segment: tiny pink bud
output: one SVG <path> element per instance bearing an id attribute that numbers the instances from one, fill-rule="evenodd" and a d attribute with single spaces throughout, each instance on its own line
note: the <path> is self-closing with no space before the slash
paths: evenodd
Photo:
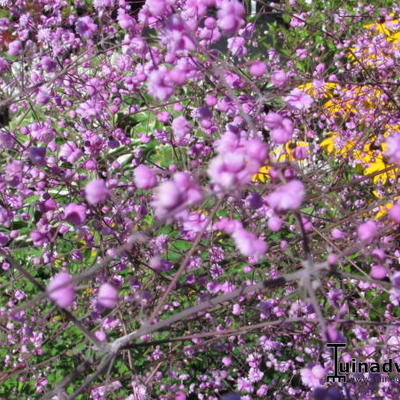
<path id="1" fill-rule="evenodd" d="M 336 254 L 332 253 L 330 255 L 329 253 L 327 260 L 329 265 L 333 265 L 337 263 L 338 259 L 338 256 Z"/>
<path id="2" fill-rule="evenodd" d="M 372 266 L 370 274 L 373 279 L 380 280 L 385 278 L 387 274 L 386 272 L 386 268 L 384 266 L 380 265 L 375 265 L 373 266 Z"/>
<path id="3" fill-rule="evenodd" d="M 400 204 L 398 203 L 397 203 L 390 209 L 388 213 L 391 220 L 397 223 L 400 223 Z"/>
<path id="4" fill-rule="evenodd" d="M 109 194 L 109 192 L 105 184 L 104 180 L 100 179 L 96 179 L 91 181 L 87 184 L 85 188 L 85 192 L 86 198 L 89 204 L 94 205 L 98 203 L 104 202 L 107 198 Z"/>
<path id="5" fill-rule="evenodd" d="M 359 239 L 365 242 L 369 242 L 373 239 L 377 232 L 377 227 L 375 222 L 371 221 L 367 221 L 359 226 L 357 230 L 357 232 Z"/>
<path id="6" fill-rule="evenodd" d="M 273 232 L 277 232 L 281 229 L 283 221 L 282 220 L 282 219 L 276 216 L 272 216 L 268 221 L 268 228 Z"/>
<path id="7" fill-rule="evenodd" d="M 150 189 L 156 186 L 157 182 L 157 180 L 156 175 L 154 170 L 144 165 L 140 165 L 135 169 L 134 174 L 134 180 L 135 184 L 139 189 L 146 190 Z"/>
<path id="8" fill-rule="evenodd" d="M 98 294 L 98 302 L 103 306 L 107 308 L 113 308 L 117 305 L 118 301 L 118 292 L 116 288 L 112 285 L 108 283 L 104 283 L 100 288 Z"/>
<path id="9" fill-rule="evenodd" d="M 344 238 L 345 234 L 339 229 L 338 228 L 334 228 L 331 232 L 331 235 L 333 239 L 340 239 Z"/>
<path id="10" fill-rule="evenodd" d="M 65 272 L 60 272 L 53 277 L 49 284 L 47 288 L 47 293 L 50 299 L 54 301 L 58 306 L 62 308 L 66 308 L 72 304 L 75 298 L 75 294 L 74 287 L 72 283 L 72 276 Z"/>

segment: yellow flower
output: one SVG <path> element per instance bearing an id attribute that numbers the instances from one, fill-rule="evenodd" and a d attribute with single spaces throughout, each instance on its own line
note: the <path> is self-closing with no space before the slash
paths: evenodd
<path id="1" fill-rule="evenodd" d="M 391 35 L 393 31 L 397 32 L 396 25 L 400 24 L 398 19 L 393 19 L 395 20 L 384 21 L 384 22 L 368 24 L 363 26 L 366 30 L 367 29 L 373 30 L 379 33 L 384 35 L 389 36 Z M 393 13 L 388 14 L 392 17 L 396 15 Z"/>
<path id="2" fill-rule="evenodd" d="M 334 82 L 326 82 L 323 88 L 317 88 L 319 89 L 314 88 L 314 86 L 313 82 L 309 82 L 298 86 L 298 88 L 302 90 L 311 96 L 315 98 L 318 94 L 325 98 L 329 98 L 333 97 L 333 91 L 338 84 Z"/>
<path id="3" fill-rule="evenodd" d="M 269 172 L 271 168 L 269 166 L 265 165 L 266 166 L 262 166 L 258 172 L 258 173 L 253 175 L 252 180 L 254 182 L 258 182 L 265 183 L 269 177 Z"/>
<path id="4" fill-rule="evenodd" d="M 283 146 L 277 146 L 274 150 L 270 152 L 270 159 L 274 162 L 282 162 L 287 160 L 291 162 L 297 162 L 301 163 L 304 161 L 298 161 L 294 156 L 294 149 L 299 146 L 307 149 L 308 151 L 309 146 L 307 142 L 301 141 L 296 142 L 291 141 Z M 269 174 L 271 167 L 266 164 L 259 169 L 258 173 L 253 175 L 252 180 L 254 182 L 258 182 L 265 183 L 270 176 Z"/>

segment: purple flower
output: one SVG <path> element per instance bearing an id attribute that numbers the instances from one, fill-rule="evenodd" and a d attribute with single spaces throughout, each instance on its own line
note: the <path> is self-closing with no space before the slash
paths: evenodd
<path id="1" fill-rule="evenodd" d="M 181 392 L 176 392 L 175 395 L 175 400 L 186 400 L 186 396 L 185 393 L 184 393 L 180 391 Z"/>
<path id="2" fill-rule="evenodd" d="M 30 237 L 32 241 L 34 246 L 37 247 L 41 246 L 49 241 L 47 235 L 37 230 L 34 230 L 30 232 Z"/>
<path id="3" fill-rule="evenodd" d="M 387 149 L 385 153 L 385 154 L 388 158 L 390 162 L 394 162 L 398 164 L 400 164 L 400 134 L 396 133 L 397 134 L 393 134 L 386 139 L 386 143 Z"/>
<path id="4" fill-rule="evenodd" d="M 71 281 L 73 276 L 65 272 L 60 272 L 53 277 L 49 284 L 47 288 L 47 293 L 50 299 L 54 301 L 58 306 L 62 308 L 66 308 L 72 304 L 75 298 L 75 292 L 74 287 Z"/>
<path id="5" fill-rule="evenodd" d="M 257 258 L 265 254 L 266 250 L 267 250 L 267 246 L 264 240 L 260 239 L 254 234 L 248 231 L 243 228 L 238 228 L 232 233 L 232 237 L 234 240 L 236 246 L 242 254 L 248 257 L 252 256 Z"/>
<path id="6" fill-rule="evenodd" d="M 278 88 L 283 88 L 287 82 L 288 81 L 288 77 L 286 73 L 284 71 L 280 70 L 276 70 L 272 72 L 271 78 L 271 82 Z"/>
<path id="7" fill-rule="evenodd" d="M 93 4 L 96 9 L 100 9 L 103 8 L 112 7 L 114 5 L 114 1 L 116 0 L 94 0 Z"/>
<path id="8" fill-rule="evenodd" d="M 247 53 L 246 42 L 244 38 L 239 36 L 235 36 L 228 39 L 228 48 L 234 57 L 244 57 Z"/>
<path id="9" fill-rule="evenodd" d="M 117 19 L 118 23 L 122 29 L 128 30 L 128 31 L 133 29 L 136 23 L 135 22 L 134 18 L 133 18 L 125 12 L 125 10 L 120 8 L 119 10 L 118 8 L 118 14 Z"/>
<path id="10" fill-rule="evenodd" d="M 218 20 L 218 26 L 224 34 L 228 34 L 228 35 L 236 33 L 239 29 L 244 23 L 244 19 L 245 10 L 243 5 L 239 1 L 235 0 L 222 0 L 219 4 L 219 9 L 217 14 Z"/>
<path id="11" fill-rule="evenodd" d="M 167 10 L 167 4 L 168 4 L 166 0 L 146 0 L 146 5 L 149 11 L 153 16 L 157 17 L 163 15 Z"/>
<path id="12" fill-rule="evenodd" d="M 325 370 L 320 364 L 316 364 L 318 365 L 315 365 L 311 368 L 304 368 L 300 371 L 303 384 L 312 388 L 314 388 L 320 386 L 321 379 L 325 376 Z"/>
<path id="13" fill-rule="evenodd" d="M 59 156 L 62 160 L 63 159 L 72 164 L 74 163 L 82 157 L 83 153 L 76 145 L 73 141 L 68 141 L 62 145 L 60 149 Z"/>
<path id="14" fill-rule="evenodd" d="M 91 181 L 87 184 L 85 188 L 85 192 L 86 200 L 87 200 L 89 204 L 94 205 L 106 201 L 109 195 L 109 191 L 106 186 L 104 180 L 100 179 L 96 179 Z"/>
<path id="15" fill-rule="evenodd" d="M 191 36 L 190 30 L 183 19 L 179 15 L 174 14 L 168 18 L 165 27 L 165 31 L 163 36 L 162 41 L 166 46 L 170 53 L 174 54 L 181 51 L 191 51 L 195 49 L 195 44 Z"/>
<path id="16" fill-rule="evenodd" d="M 1 231 L 0 233 L 0 246 L 5 247 L 9 240 L 9 237 L 3 233 Z"/>
<path id="17" fill-rule="evenodd" d="M 44 87 L 40 88 L 36 96 L 36 100 L 39 105 L 43 106 L 49 103 L 50 99 L 50 96 L 48 92 Z"/>
<path id="18" fill-rule="evenodd" d="M 217 156 L 211 160 L 207 171 L 212 182 L 220 189 L 238 188 L 243 185 L 249 182 L 254 174 L 258 171 L 263 164 L 267 156 L 266 144 L 257 139 L 247 140 L 239 140 L 236 134 L 228 130 L 215 145 L 218 152 Z"/>
<path id="19" fill-rule="evenodd" d="M 246 205 L 247 203 L 249 207 L 255 210 L 260 208 L 263 204 L 263 202 L 262 198 L 259 193 L 255 192 L 251 192 L 246 199 Z"/>
<path id="20" fill-rule="evenodd" d="M 302 14 L 294 14 L 291 19 L 290 24 L 291 27 L 295 28 L 299 28 L 304 26 L 305 24 L 306 14 L 304 13 L 300 13 Z"/>
<path id="21" fill-rule="evenodd" d="M 367 221 L 359 226 L 357 230 L 357 234 L 360 240 L 365 242 L 369 242 L 373 239 L 377 232 L 377 226 L 375 222 L 371 221 Z"/>
<path id="22" fill-rule="evenodd" d="M 118 303 L 118 292 L 116 288 L 112 285 L 108 283 L 103 283 L 99 289 L 98 296 L 98 303 L 107 308 L 114 308 Z"/>
<path id="23" fill-rule="evenodd" d="M 184 204 L 191 204 L 199 201 L 202 197 L 200 190 L 197 183 L 189 173 L 185 172 L 178 172 L 173 175 L 173 180 L 164 182 L 155 189 L 155 199 L 152 204 L 154 206 L 157 217 L 162 218 L 166 217 L 171 212 L 178 207 Z M 181 215 L 179 212 L 177 216 Z"/>
<path id="24" fill-rule="evenodd" d="M 46 148 L 44 147 L 30 147 L 28 151 L 28 156 L 32 164 L 39 166 L 44 166 L 46 165 L 46 161 L 45 157 L 46 153 Z"/>
<path id="25" fill-rule="evenodd" d="M 19 40 L 15 40 L 11 42 L 10 42 L 8 46 L 8 54 L 12 56 L 16 56 L 22 53 L 23 50 L 21 41 Z"/>
<path id="26" fill-rule="evenodd" d="M 400 203 L 397 203 L 391 207 L 388 213 L 389 216 L 391 220 L 397 223 L 400 223 Z"/>
<path id="27" fill-rule="evenodd" d="M 396 272 L 396 273 L 392 275 L 391 280 L 393 285 L 396 289 L 400 289 L 400 272 Z"/>
<path id="28" fill-rule="evenodd" d="M 291 120 L 287 118 L 283 118 L 280 114 L 273 112 L 269 112 L 265 118 L 265 124 L 271 132 L 271 138 L 274 143 L 278 144 L 282 144 L 287 143 L 291 139 L 293 132 L 293 124 Z"/>
<path id="29" fill-rule="evenodd" d="M 55 60 L 48 56 L 43 56 L 40 63 L 44 71 L 48 72 L 52 72 L 55 71 L 57 65 Z"/>
<path id="30" fill-rule="evenodd" d="M 387 272 L 385 267 L 382 265 L 373 265 L 371 269 L 370 274 L 373 279 L 379 280 L 383 279 L 387 276 Z"/>
<path id="31" fill-rule="evenodd" d="M 174 87 L 169 78 L 169 70 L 164 66 L 162 66 L 157 70 L 152 71 L 149 76 L 147 81 L 148 91 L 151 96 L 157 99 L 164 101 L 170 98 L 174 91 Z"/>
<path id="32" fill-rule="evenodd" d="M 284 101 L 285 100 L 287 104 L 296 109 L 301 110 L 306 110 L 311 107 L 312 102 L 313 104 L 313 99 L 307 94 L 298 88 L 295 88 L 290 92 L 288 96 L 284 97 Z"/>
<path id="33" fill-rule="evenodd" d="M 333 239 L 341 239 L 345 237 L 345 235 L 340 229 L 336 228 L 334 228 L 333 230 L 332 228 L 331 235 Z"/>
<path id="34" fill-rule="evenodd" d="M 5 58 L 1 57 L 0 58 L 0 73 L 4 72 L 9 69 L 9 64 L 7 60 Z"/>
<path id="35" fill-rule="evenodd" d="M 172 121 L 172 128 L 174 135 L 175 141 L 177 145 L 182 146 L 183 146 L 189 143 L 190 137 L 189 133 L 192 131 L 193 127 L 186 119 L 184 116 L 179 116 Z"/>
<path id="36" fill-rule="evenodd" d="M 267 68 L 265 63 L 261 61 L 253 61 L 250 65 L 249 70 L 250 74 L 256 77 L 260 77 L 266 73 Z"/>
<path id="37" fill-rule="evenodd" d="M 272 216 L 268 221 L 268 228 L 273 232 L 277 232 L 281 229 L 283 221 L 282 220 L 282 219 L 276 216 Z"/>
<path id="38" fill-rule="evenodd" d="M 288 183 L 279 187 L 273 192 L 266 197 L 267 201 L 270 207 L 277 211 L 295 210 L 300 207 L 304 197 L 305 193 L 305 189 L 303 184 L 298 180 L 293 180 Z"/>
<path id="39" fill-rule="evenodd" d="M 134 172 L 134 180 L 135 184 L 139 189 L 146 190 L 150 189 L 156 186 L 157 182 L 157 178 L 154 170 L 142 164 L 137 167 Z"/>
<path id="40" fill-rule="evenodd" d="M 248 379 L 244 378 L 238 378 L 237 383 L 237 390 L 242 391 L 240 392 L 252 393 L 254 389 L 254 388 L 252 384 Z"/>
<path id="41" fill-rule="evenodd" d="M 85 222 L 86 218 L 86 207 L 83 205 L 78 205 L 73 203 L 69 203 L 65 208 L 64 213 L 64 219 L 74 225 L 81 225 Z"/>
<path id="42" fill-rule="evenodd" d="M 76 24 L 76 27 L 77 33 L 86 39 L 90 39 L 96 32 L 97 30 L 97 26 L 94 22 L 92 18 L 89 16 L 85 16 L 80 18 L 79 18 Z"/>

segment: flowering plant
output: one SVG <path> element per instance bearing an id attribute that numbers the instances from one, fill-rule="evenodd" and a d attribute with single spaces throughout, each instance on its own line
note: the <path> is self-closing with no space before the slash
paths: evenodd
<path id="1" fill-rule="evenodd" d="M 400 25 L 397 19 L 400 7 L 386 0 L 384 9 L 364 2 L 342 6 L 337 0 L 266 5 L 234 0 L 150 0 L 139 2 L 124 0 L 0 0 L 0 150 L 0 270 L 0 359 L 4 367 L 0 375 L 0 397 L 10 399 L 226 399 L 398 399 L 400 388 L 397 379 L 359 385 L 354 381 L 329 385 L 325 379 L 334 367 L 326 342 L 347 343 L 345 358 L 368 362 L 398 358 L 400 292 L 398 234 L 400 202 L 397 188 L 400 158 L 400 107 L 398 99 Z"/>

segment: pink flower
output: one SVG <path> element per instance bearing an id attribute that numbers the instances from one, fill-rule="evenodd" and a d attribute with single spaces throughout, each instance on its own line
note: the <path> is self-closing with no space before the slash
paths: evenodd
<path id="1" fill-rule="evenodd" d="M 222 0 L 219 4 L 219 9 L 217 14 L 218 20 L 218 26 L 224 34 L 235 34 L 244 23 L 244 16 L 245 12 L 244 7 L 239 1 L 235 0 Z"/>
<path id="2" fill-rule="evenodd" d="M 150 13 L 155 17 L 163 15 L 166 12 L 167 8 L 167 1 L 165 0 L 147 0 L 146 2 L 146 6 L 147 6 Z"/>
<path id="3" fill-rule="evenodd" d="M 100 179 L 96 179 L 91 181 L 87 184 L 85 188 L 85 192 L 86 200 L 87 200 L 89 204 L 94 205 L 106 201 L 109 195 L 109 191 L 106 186 L 104 180 Z"/>
<path id="4" fill-rule="evenodd" d="M 174 87 L 169 78 L 169 70 L 164 66 L 162 66 L 157 70 L 152 71 L 149 76 L 147 81 L 148 91 L 151 96 L 157 99 L 164 101 L 170 98 L 174 91 Z"/>
<path id="5" fill-rule="evenodd" d="M 172 121 L 172 128 L 174 135 L 175 140 L 177 145 L 182 146 L 188 144 L 190 137 L 189 133 L 192 131 L 193 127 L 186 119 L 184 116 L 179 116 Z"/>
<path id="6" fill-rule="evenodd" d="M 135 184 L 139 189 L 146 190 L 150 189 L 156 186 L 157 182 L 157 178 L 154 170 L 144 165 L 140 165 L 135 169 L 134 174 L 134 180 Z"/>
<path id="7" fill-rule="evenodd" d="M 243 228 L 239 228 L 234 231 L 232 235 L 236 246 L 241 253 L 247 257 L 252 256 L 257 258 L 265 254 L 266 250 L 267 250 L 267 246 L 264 240 L 260 239 L 254 234 L 248 231 Z"/>
<path id="8" fill-rule="evenodd" d="M 119 10 L 118 8 L 118 14 L 117 19 L 118 23 L 122 29 L 128 30 L 132 30 L 134 28 L 135 24 L 135 20 L 130 15 L 125 12 L 125 10 L 120 8 Z"/>
<path id="9" fill-rule="evenodd" d="M 297 49 L 296 52 L 296 56 L 297 56 L 299 60 L 304 60 L 308 55 L 308 50 L 303 48 L 299 49 Z"/>
<path id="10" fill-rule="evenodd" d="M 321 386 L 321 380 L 325 375 L 325 370 L 319 363 L 311 368 L 304 368 L 300 370 L 301 377 L 303 384 L 312 388 L 316 387 Z"/>
<path id="11" fill-rule="evenodd" d="M 8 46 L 8 54 L 12 56 L 16 56 L 22 53 L 23 50 L 21 41 L 17 40 L 13 40 L 15 41 L 10 42 Z"/>
<path id="12" fill-rule="evenodd" d="M 304 13 L 300 13 L 302 14 L 294 14 L 290 22 L 290 26 L 294 28 L 299 28 L 304 26 L 305 24 L 306 14 Z"/>
<path id="13" fill-rule="evenodd" d="M 90 39 L 96 32 L 97 30 L 97 26 L 94 22 L 92 18 L 89 16 L 85 16 L 78 19 L 76 25 L 76 29 L 77 33 L 86 39 Z"/>
<path id="14" fill-rule="evenodd" d="M 291 139 L 293 132 L 293 124 L 291 120 L 287 118 L 283 118 L 280 114 L 273 112 L 269 112 L 265 118 L 265 124 L 271 132 L 271 138 L 274 143 L 278 144 L 282 144 L 287 143 Z"/>
<path id="15" fill-rule="evenodd" d="M 30 238 L 32 241 L 34 246 L 37 247 L 41 246 L 49 241 L 48 236 L 44 233 L 41 232 L 37 230 L 34 230 L 30 232 Z"/>
<path id="16" fill-rule="evenodd" d="M 261 61 L 253 61 L 250 66 L 249 69 L 250 74 L 256 77 L 259 77 L 265 74 L 267 68 L 265 63 Z"/>
<path id="17" fill-rule="evenodd" d="M 59 157 L 72 164 L 79 160 L 82 157 L 83 153 L 77 146 L 74 142 L 70 141 L 68 141 L 61 146 L 59 154 Z"/>
<path id="18" fill-rule="evenodd" d="M 236 57 L 242 57 L 246 55 L 247 53 L 246 42 L 244 38 L 239 36 L 235 36 L 228 39 L 228 48 L 232 54 Z"/>
<path id="19" fill-rule="evenodd" d="M 285 102 L 288 104 L 292 107 L 299 110 L 305 110 L 311 107 L 312 102 L 313 104 L 313 99 L 307 94 L 298 88 L 295 88 L 290 92 L 288 96 L 284 97 Z"/>
<path id="20" fill-rule="evenodd" d="M 341 239 L 345 237 L 345 235 L 340 229 L 336 228 L 334 228 L 333 230 L 332 228 L 331 235 L 333 239 Z"/>
<path id="21" fill-rule="evenodd" d="M 83 205 L 78 205 L 73 203 L 66 205 L 64 212 L 64 219 L 74 225 L 81 225 L 85 222 L 86 218 L 86 207 Z"/>
<path id="22" fill-rule="evenodd" d="M 250 182 L 251 178 L 259 169 L 263 164 L 267 156 L 266 144 L 257 139 L 247 140 L 240 140 L 233 132 L 227 131 L 215 145 L 218 155 L 211 160 L 207 172 L 213 184 L 222 189 L 238 188 L 246 183 Z"/>
<path id="23" fill-rule="evenodd" d="M 276 70 L 272 72 L 271 78 L 271 82 L 278 88 L 283 88 L 287 82 L 288 81 L 288 77 L 286 73 L 284 71 L 280 70 Z"/>
<path id="24" fill-rule="evenodd" d="M 393 134 L 386 139 L 387 150 L 386 150 L 385 154 L 388 158 L 390 162 L 394 162 L 398 164 L 400 164 L 400 134 L 396 133 L 398 134 Z"/>
<path id="25" fill-rule="evenodd" d="M 181 392 L 176 392 L 175 395 L 175 400 L 186 400 L 186 396 L 185 393 Z"/>
<path id="26" fill-rule="evenodd" d="M 379 280 L 383 279 L 387 276 L 387 272 L 385 267 L 381 265 L 373 265 L 371 269 L 370 274 L 373 279 Z"/>
<path id="27" fill-rule="evenodd" d="M 109 7 L 113 6 L 114 0 L 94 0 L 93 3 L 93 4 L 96 9 L 100 9 Z"/>
<path id="28" fill-rule="evenodd" d="M 282 220 L 282 219 L 276 216 L 272 216 L 268 221 L 268 228 L 273 232 L 277 232 L 281 229 L 283 221 Z"/>
<path id="29" fill-rule="evenodd" d="M 114 308 L 118 303 L 118 292 L 116 288 L 112 285 L 108 283 L 103 283 L 99 289 L 98 296 L 98 303 L 107 308 Z"/>
<path id="30" fill-rule="evenodd" d="M 388 213 L 389 216 L 391 220 L 397 223 L 400 223 L 400 203 L 397 203 L 391 207 Z"/>
<path id="31" fill-rule="evenodd" d="M 188 205 L 199 201 L 202 197 L 200 189 L 197 183 L 191 175 L 187 172 L 176 172 L 174 175 L 172 180 L 164 182 L 155 189 L 155 200 L 151 203 L 155 209 L 156 216 L 159 218 L 164 218 L 176 208 L 184 204 Z M 178 213 L 177 217 L 182 213 Z"/>
<path id="32" fill-rule="evenodd" d="M 45 72 L 53 72 L 56 68 L 57 65 L 55 60 L 48 56 L 44 56 L 41 60 L 41 66 Z"/>
<path id="33" fill-rule="evenodd" d="M 72 283 L 72 276 L 65 272 L 60 272 L 53 277 L 49 284 L 47 288 L 47 293 L 50 299 L 54 301 L 58 306 L 62 308 L 66 308 L 70 306 L 73 302 L 75 298 L 75 294 L 74 287 Z"/>
<path id="34" fill-rule="evenodd" d="M 357 230 L 357 232 L 359 239 L 365 242 L 369 242 L 373 239 L 377 232 L 377 226 L 375 222 L 371 221 L 367 221 L 359 226 Z"/>
<path id="35" fill-rule="evenodd" d="M 275 191 L 268 195 L 266 199 L 270 207 L 277 211 L 295 210 L 300 207 L 304 197 L 305 193 L 305 189 L 303 184 L 298 180 L 293 180 L 288 183 L 277 188 Z"/>

